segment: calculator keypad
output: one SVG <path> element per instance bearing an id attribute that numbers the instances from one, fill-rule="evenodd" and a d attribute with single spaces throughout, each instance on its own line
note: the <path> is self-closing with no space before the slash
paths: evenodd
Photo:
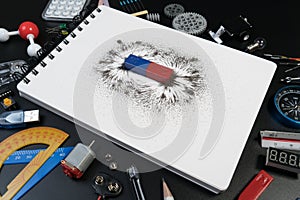
<path id="1" fill-rule="evenodd" d="M 44 11 L 42 15 L 43 19 L 47 20 L 58 21 L 68 21 L 72 20 L 74 16 L 78 15 L 83 8 L 86 3 L 87 0 L 50 0 L 46 7 L 45 7 Z"/>

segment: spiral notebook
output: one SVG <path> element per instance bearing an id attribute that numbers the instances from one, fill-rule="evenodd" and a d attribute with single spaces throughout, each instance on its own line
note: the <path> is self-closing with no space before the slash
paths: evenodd
<path id="1" fill-rule="evenodd" d="M 90 134 L 78 133 L 83 142 L 88 143 L 90 139 L 96 140 L 94 150 L 101 151 L 97 144 L 97 138 L 106 138 L 216 193 L 227 190 L 255 120 L 276 68 L 274 63 L 239 51 L 138 18 L 105 6 L 100 6 L 88 16 L 32 70 L 17 86 L 21 96 L 62 116 L 89 130 Z M 144 74 L 139 74 L 124 68 L 124 61 L 130 54 L 145 59 L 156 66 L 162 66 L 172 69 L 173 73 L 166 82 L 162 83 Z M 160 74 L 159 67 L 154 69 Z"/>

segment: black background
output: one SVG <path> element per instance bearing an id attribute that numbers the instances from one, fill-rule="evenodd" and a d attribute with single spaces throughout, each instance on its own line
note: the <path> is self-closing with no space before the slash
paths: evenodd
<path id="1" fill-rule="evenodd" d="M 203 199 L 226 200 L 237 199 L 239 194 L 251 180 L 262 168 L 273 176 L 274 180 L 259 199 L 266 200 L 272 199 L 281 200 L 295 199 L 300 196 L 300 181 L 298 175 L 264 166 L 266 150 L 261 148 L 260 143 L 259 130 L 300 131 L 281 124 L 274 117 L 272 102 L 275 92 L 284 85 L 280 80 L 286 76 L 300 76 L 299 70 L 291 73 L 283 73 L 287 66 L 278 66 L 276 72 L 249 138 L 229 188 L 221 194 L 216 195 L 164 169 L 141 174 L 141 182 L 147 199 L 155 200 L 162 199 L 161 177 L 165 178 L 175 198 L 182 200 L 199 200 Z M 244 15 L 253 26 L 253 33 L 249 41 L 253 41 L 258 36 L 263 37 L 268 41 L 265 49 L 254 54 L 260 56 L 264 53 L 282 54 L 295 57 L 299 56 L 300 42 L 300 29 L 299 25 L 300 13 L 296 1 L 236 1 L 232 0 L 222 1 L 185 1 L 181 0 L 175 1 L 158 1 L 142 0 L 149 12 L 156 12 L 161 14 L 161 24 L 170 26 L 172 21 L 163 15 L 163 8 L 170 3 L 181 3 L 187 12 L 196 12 L 204 16 L 208 22 L 208 29 L 216 31 L 223 19 Z M 134 199 L 134 193 L 126 174 L 118 171 L 111 171 L 99 161 L 94 161 L 81 180 L 73 180 L 65 176 L 60 167 L 55 168 L 51 173 L 25 195 L 22 199 L 34 200 L 45 199 L 98 199 L 91 186 L 92 180 L 99 172 L 105 172 L 114 176 L 122 182 L 124 189 L 121 195 L 115 199 L 124 200 Z M 55 27 L 60 23 L 46 22 L 41 18 L 41 14 L 48 0 L 31 0 L 21 1 L 11 0 L 0 2 L 0 26 L 12 31 L 16 30 L 21 22 L 28 20 L 35 22 L 40 27 L 40 35 L 35 41 L 42 45 L 49 40 L 49 36 L 45 31 L 45 27 Z M 19 97 L 14 84 L 7 86 L 15 91 L 15 98 L 21 109 L 34 109 L 39 108 L 41 113 L 41 121 L 39 125 L 56 127 L 69 133 L 70 137 L 63 146 L 73 146 L 80 141 L 74 124 L 26 100 Z M 17 36 L 13 36 L 8 42 L 0 43 L 0 62 L 18 59 L 28 59 L 26 52 L 28 43 Z M 8 184 L 24 166 L 20 165 L 2 167 L 0 175 L 0 193 L 4 194 Z M 229 38 L 223 44 L 241 50 L 245 49 L 247 42 L 242 43 Z M 19 130 L 0 130 L 0 140 L 4 139 Z M 137 157 L 133 156 L 140 163 L 151 166 L 152 163 Z M 120 9 L 118 1 L 110 0 L 111 6 Z M 104 147 L 107 142 L 103 139 L 103 155 L 111 150 Z M 207 33 L 199 36 L 210 40 Z M 241 101 L 251 101 L 243 99 L 241 95 Z M 116 159 L 118 155 L 113 155 Z M 259 70 L 256 75 L 259 76 Z M 255 76 L 252 81 L 255 82 Z M 219 164 L 222 165 L 222 159 Z"/>

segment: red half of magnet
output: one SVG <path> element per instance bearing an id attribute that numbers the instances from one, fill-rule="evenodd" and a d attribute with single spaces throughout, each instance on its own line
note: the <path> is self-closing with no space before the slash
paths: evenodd
<path id="1" fill-rule="evenodd" d="M 156 63 L 150 62 L 146 70 L 146 77 L 150 78 L 159 82 L 164 83 L 168 82 L 171 78 L 174 72 L 173 70 L 167 67 L 160 65 Z"/>

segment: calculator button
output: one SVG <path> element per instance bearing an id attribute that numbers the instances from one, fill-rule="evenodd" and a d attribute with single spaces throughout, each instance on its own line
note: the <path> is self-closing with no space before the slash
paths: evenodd
<path id="1" fill-rule="evenodd" d="M 50 15 L 53 14 L 54 10 L 49 9 L 46 11 L 46 15 Z"/>
<path id="2" fill-rule="evenodd" d="M 72 15 L 73 17 L 77 15 L 78 12 L 76 11 L 72 11 L 71 13 L 71 17 Z"/>
<path id="3" fill-rule="evenodd" d="M 65 9 L 69 11 L 73 9 L 73 7 L 69 5 L 68 6 L 67 5 Z"/>
<path id="4" fill-rule="evenodd" d="M 55 9 L 57 5 L 53 3 L 52 2 L 49 6 L 50 9 Z"/>
<path id="5" fill-rule="evenodd" d="M 59 0 L 52 0 L 52 2 L 50 3 L 54 4 L 58 4 L 59 2 Z"/>
<path id="6" fill-rule="evenodd" d="M 75 3 L 74 0 L 72 0 L 68 1 L 69 6 L 70 5 L 73 5 Z"/>
<path id="7" fill-rule="evenodd" d="M 69 16 L 70 15 L 70 11 L 63 11 L 63 15 L 65 16 Z"/>
<path id="8" fill-rule="evenodd" d="M 57 9 L 59 10 L 63 10 L 64 8 L 64 6 L 62 5 L 58 5 Z"/>
<path id="9" fill-rule="evenodd" d="M 80 10 L 82 8 L 78 6 L 76 6 L 75 8 L 74 6 L 74 11 L 76 11 L 76 12 Z"/>
<path id="10" fill-rule="evenodd" d="M 76 5 L 80 6 L 85 2 L 79 1 L 78 1 L 77 0 Z"/>
<path id="11" fill-rule="evenodd" d="M 61 4 L 66 4 L 66 0 L 61 0 L 60 3 Z"/>
<path id="12" fill-rule="evenodd" d="M 59 14 L 60 16 L 61 12 L 60 10 L 56 10 L 54 13 L 54 15 L 58 16 Z"/>

